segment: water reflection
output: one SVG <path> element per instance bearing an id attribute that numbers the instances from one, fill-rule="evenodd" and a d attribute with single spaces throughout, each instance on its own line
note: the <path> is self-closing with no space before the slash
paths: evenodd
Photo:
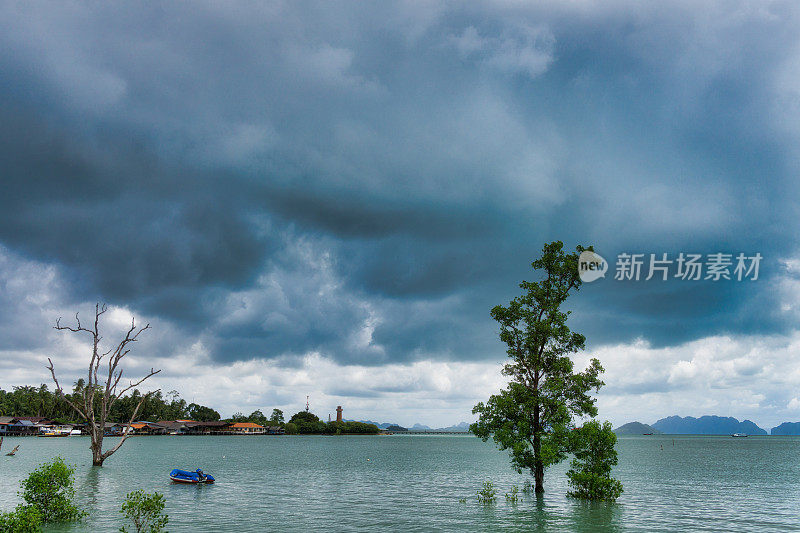
<path id="1" fill-rule="evenodd" d="M 591 502 L 575 500 L 572 504 L 572 508 L 571 521 L 569 529 L 573 531 L 588 532 L 612 532 L 621 531 L 622 527 L 621 521 L 622 513 L 622 508 L 620 503 L 597 502 Z"/>
<path id="2" fill-rule="evenodd" d="M 78 474 L 79 470 L 76 469 L 76 490 L 81 504 L 86 507 L 92 508 L 96 507 L 98 501 L 98 497 L 100 493 L 100 484 L 102 467 L 94 466 L 89 466 L 82 477 Z"/>

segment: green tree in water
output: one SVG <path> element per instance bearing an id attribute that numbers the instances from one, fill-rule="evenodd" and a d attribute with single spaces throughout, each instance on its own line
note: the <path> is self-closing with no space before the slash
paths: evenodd
<path id="1" fill-rule="evenodd" d="M 612 468 L 617 462 L 617 453 L 614 447 L 617 439 L 610 422 L 606 422 L 601 425 L 598 421 L 592 420 L 570 433 L 570 449 L 575 457 L 571 463 L 571 467 L 567 474 L 571 489 L 568 493 L 569 496 L 582 499 L 614 501 L 623 493 L 622 483 L 610 477 Z"/>
<path id="2" fill-rule="evenodd" d="M 67 465 L 62 458 L 58 457 L 51 463 L 42 464 L 21 482 L 21 496 L 28 505 L 36 508 L 43 523 L 60 522 L 70 522 L 80 520 L 86 513 L 73 504 L 73 498 L 75 493 L 74 484 L 74 467 Z"/>
<path id="3" fill-rule="evenodd" d="M 86 513 L 74 505 L 72 500 L 75 493 L 74 486 L 74 468 L 66 464 L 59 456 L 51 463 L 42 464 L 20 483 L 22 489 L 20 494 L 25 502 L 10 513 L 0 513 L 0 533 L 23 533 L 41 531 L 41 526 L 48 523 L 71 522 L 77 521 L 84 517 Z"/>
<path id="4" fill-rule="evenodd" d="M 4 513 L 0 513 L 0 532 L 5 533 L 35 533 L 41 531 L 41 516 L 36 507 L 32 506 L 20 505 L 12 512 Z"/>
<path id="5" fill-rule="evenodd" d="M 169 520 L 167 515 L 163 513 L 165 505 L 164 496 L 159 493 L 146 493 L 142 490 L 138 490 L 127 494 L 125 502 L 123 504 L 120 512 L 133 524 L 133 529 L 128 529 L 125 525 L 120 528 L 121 533 L 157 533 L 162 532 Z"/>
<path id="6" fill-rule="evenodd" d="M 490 314 L 500 325 L 500 340 L 506 344 L 509 361 L 503 368 L 503 373 L 511 378 L 508 388 L 475 406 L 472 413 L 480 415 L 478 421 L 469 427 L 472 432 L 485 440 L 491 437 L 501 449 L 509 451 L 513 467 L 519 472 L 530 471 L 534 477 L 535 493 L 543 494 L 544 469 L 565 459 L 567 454 L 569 430 L 574 416 L 596 416 L 595 400 L 588 394 L 592 389 L 597 390 L 604 384 L 598 377 L 603 371 L 598 359 L 592 359 L 587 370 L 575 373 L 570 355 L 584 349 L 585 337 L 571 331 L 567 325 L 568 311 L 561 309 L 570 293 L 579 289 L 581 282 L 578 273 L 578 256 L 585 248 L 578 246 L 576 253 L 565 253 L 561 241 L 545 244 L 541 257 L 532 263 L 532 267 L 541 274 L 541 279 L 533 282 L 523 281 L 519 286 L 524 292 L 512 300 L 508 306 L 495 306 Z"/>

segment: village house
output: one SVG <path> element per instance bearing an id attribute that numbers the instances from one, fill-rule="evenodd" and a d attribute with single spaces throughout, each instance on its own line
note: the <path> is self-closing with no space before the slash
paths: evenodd
<path id="1" fill-rule="evenodd" d="M 252 435 L 259 434 L 265 434 L 266 430 L 264 427 L 258 424 L 250 422 L 238 422 L 228 426 L 225 430 L 225 432 L 232 434 Z"/>
<path id="2" fill-rule="evenodd" d="M 38 434 L 39 430 L 39 426 L 30 420 L 22 417 L 9 417 L 5 416 L 0 418 L 0 436 L 30 436 Z"/>

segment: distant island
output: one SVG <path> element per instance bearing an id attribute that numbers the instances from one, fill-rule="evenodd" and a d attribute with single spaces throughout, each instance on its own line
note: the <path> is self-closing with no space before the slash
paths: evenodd
<path id="1" fill-rule="evenodd" d="M 753 435 L 767 435 L 768 433 L 753 422 L 749 420 L 740 421 L 732 417 L 722 417 L 709 415 L 698 418 L 692 417 L 671 416 L 659 420 L 651 426 L 666 434 L 728 435 L 738 433 Z"/>
<path id="2" fill-rule="evenodd" d="M 659 434 L 663 432 L 659 431 L 648 425 L 638 422 L 631 422 L 614 429 L 614 432 L 620 435 L 632 435 L 655 434 Z"/>
<path id="3" fill-rule="evenodd" d="M 771 435 L 778 436 L 783 436 L 800 435 L 800 422 L 785 422 L 771 429 Z"/>
<path id="4" fill-rule="evenodd" d="M 658 434 L 730 435 L 735 433 L 751 435 L 766 435 L 770 434 L 750 420 L 741 421 L 732 417 L 723 417 L 712 415 L 708 415 L 697 418 L 691 416 L 683 417 L 675 415 L 661 419 L 650 425 L 639 422 L 633 422 L 622 425 L 614 430 L 617 434 L 626 435 L 651 433 Z M 784 422 L 771 430 L 771 435 L 800 435 L 800 422 Z"/>

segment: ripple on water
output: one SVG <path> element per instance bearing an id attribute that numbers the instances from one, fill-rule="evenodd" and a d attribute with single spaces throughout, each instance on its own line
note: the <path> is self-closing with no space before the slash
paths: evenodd
<path id="1" fill-rule="evenodd" d="M 625 484 L 625 492 L 617 504 L 587 503 L 565 498 L 567 462 L 547 470 L 545 498 L 538 500 L 525 494 L 521 503 L 508 504 L 502 496 L 514 483 L 521 488 L 527 477 L 511 470 L 506 454 L 472 436 L 424 436 L 340 437 L 290 436 L 278 437 L 134 437 L 101 469 L 88 466 L 88 439 L 6 439 L 6 445 L 22 444 L 17 458 L 0 457 L 0 509 L 16 506 L 18 481 L 39 463 L 58 455 L 77 465 L 76 481 L 81 503 L 92 511 L 90 519 L 82 525 L 49 531 L 114 531 L 120 526 L 119 508 L 126 492 L 140 488 L 165 493 L 170 531 L 219 530 L 346 531 L 383 530 L 424 531 L 666 531 L 785 531 L 800 530 L 798 519 L 800 438 L 772 437 L 737 439 L 722 437 L 669 436 L 623 437 L 618 442 L 620 461 L 615 474 Z M 172 485 L 166 476 L 173 467 L 203 468 L 220 480 L 213 486 Z M 493 480 L 499 495 L 496 505 L 478 505 L 475 494 L 485 480 Z"/>

